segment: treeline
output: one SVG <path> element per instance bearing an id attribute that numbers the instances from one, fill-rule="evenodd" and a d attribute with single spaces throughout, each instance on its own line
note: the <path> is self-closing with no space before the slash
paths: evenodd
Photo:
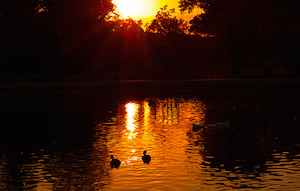
<path id="1" fill-rule="evenodd" d="M 42 73 L 60 73 L 64 72 L 64 61 L 69 54 L 76 50 L 85 39 L 95 35 L 102 35 L 96 33 L 104 30 L 107 24 L 108 15 L 114 10 L 114 6 L 110 0 L 94 0 L 90 1 L 76 0 L 8 0 L 0 0 L 0 32 L 1 50 L 0 52 L 1 74 L 19 74 Z"/>
<path id="2" fill-rule="evenodd" d="M 120 20 L 114 12 L 115 8 L 110 0 L 25 0 L 0 0 L 0 40 L 1 44 L 0 55 L 0 74 L 32 74 L 75 73 L 80 73 L 85 71 L 84 61 L 91 60 L 90 52 L 96 52 L 97 46 L 107 47 L 110 42 L 124 42 L 131 30 L 135 34 L 144 32 L 140 29 L 141 24 L 130 20 Z M 241 75 L 241 67 L 248 63 L 256 65 L 262 65 L 266 63 L 273 63 L 286 68 L 294 76 L 300 76 L 300 65 L 298 57 L 300 27 L 299 23 L 300 13 L 300 2 L 295 0 L 180 0 L 180 12 L 187 13 L 198 7 L 204 10 L 205 14 L 197 15 L 190 22 L 174 17 L 174 10 L 168 10 L 166 6 L 158 12 L 154 20 L 146 25 L 146 33 L 158 33 L 164 36 L 181 35 L 197 35 L 203 38 L 216 39 L 206 41 L 220 44 L 216 47 L 223 47 L 227 55 L 222 57 L 229 58 L 232 65 L 232 74 Z M 121 57 L 119 44 L 109 45 L 111 51 L 105 54 L 112 53 L 112 57 Z M 195 58 L 188 58 L 201 60 L 201 53 L 197 54 L 186 54 Z M 140 35 L 131 35 L 131 41 L 138 42 Z M 113 36 L 124 37 L 123 39 L 107 41 Z M 133 48 L 142 49 L 135 43 L 131 43 Z M 149 42 L 147 46 L 151 46 L 151 39 L 143 40 Z M 197 50 L 204 51 L 200 44 Z M 143 38 L 147 38 L 150 36 L 145 34 Z M 116 32 L 120 35 L 110 35 Z M 120 51 L 113 51 L 114 47 Z M 112 59 L 119 63 L 119 59 Z M 94 45 L 89 47 L 89 43 Z M 115 69 L 110 67 L 111 71 Z"/>
<path id="3" fill-rule="evenodd" d="M 191 22 L 190 31 L 197 34 L 204 33 L 214 35 L 222 40 L 230 52 L 231 60 L 233 67 L 233 74 L 237 75 L 241 74 L 241 68 L 247 61 L 257 65 L 261 65 L 267 63 L 274 63 L 283 66 L 294 75 L 299 75 L 300 67 L 297 57 L 300 29 L 299 20 L 300 16 L 299 5 L 299 1 L 293 0 L 243 0 L 239 1 L 235 0 L 180 0 L 180 7 L 181 11 L 190 11 L 197 7 L 201 7 L 205 10 L 205 14 L 196 16 Z"/>

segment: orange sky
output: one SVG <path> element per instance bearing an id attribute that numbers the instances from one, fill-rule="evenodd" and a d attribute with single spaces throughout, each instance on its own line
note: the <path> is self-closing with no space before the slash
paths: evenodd
<path id="1" fill-rule="evenodd" d="M 195 16 L 195 15 L 200 13 L 202 11 L 199 9 L 195 11 L 191 14 L 185 13 L 187 14 L 182 15 L 179 10 L 178 5 L 179 7 L 179 0 L 113 0 L 113 2 L 118 6 L 119 4 L 119 9 L 125 13 L 132 12 L 130 13 L 135 12 L 134 16 L 130 16 L 135 20 L 142 20 L 144 24 L 153 20 L 156 14 L 160 9 L 166 5 L 168 5 L 168 9 L 175 8 L 176 10 L 176 16 L 179 17 L 189 20 Z M 137 5 L 136 9 L 132 8 L 134 6 L 129 6 L 131 5 Z"/>

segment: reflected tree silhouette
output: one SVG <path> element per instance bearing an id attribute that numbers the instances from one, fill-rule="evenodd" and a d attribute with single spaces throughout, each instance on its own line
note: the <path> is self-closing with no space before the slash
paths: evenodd
<path id="1" fill-rule="evenodd" d="M 286 181 L 290 181 L 292 185 L 299 185 L 293 173 L 298 173 L 299 161 L 299 122 L 300 114 L 298 98 L 295 94 L 293 100 L 288 99 L 291 95 L 286 97 L 280 94 L 276 99 L 272 94 L 261 96 L 251 94 L 244 97 L 239 94 L 233 95 L 221 94 L 219 98 L 209 96 L 203 101 L 193 99 L 151 98 L 141 98 L 133 102 L 138 105 L 132 114 L 131 122 L 135 123 L 136 134 L 132 139 L 128 138 L 126 100 L 103 95 L 50 97 L 43 97 L 39 96 L 18 98 L 1 98 L 1 115 L 2 125 L 8 128 L 1 128 L 0 141 L 0 190 L 50 189 L 59 190 L 74 190 L 113 189 L 123 185 L 124 180 L 144 188 L 144 181 L 142 181 L 146 173 L 150 184 L 157 185 L 157 176 L 168 177 L 161 183 L 174 183 L 174 179 L 182 180 L 189 176 L 188 182 L 184 185 L 198 190 L 200 186 L 215 189 L 217 184 L 223 187 L 237 188 L 256 187 L 270 188 L 279 174 L 283 181 L 278 181 L 278 186 Z M 197 134 L 192 132 L 192 123 L 213 122 L 227 120 L 231 122 L 231 128 L 208 129 Z M 122 161 L 122 168 L 118 171 L 111 171 L 109 157 L 112 153 Z M 141 154 L 144 150 L 148 150 L 153 158 L 149 166 L 143 163 Z M 112 182 L 117 179 L 123 180 Z M 278 165 L 283 168 L 278 169 Z"/>
<path id="2" fill-rule="evenodd" d="M 191 141 L 194 145 L 199 147 L 199 151 L 204 160 L 203 165 L 213 168 L 217 171 L 225 170 L 236 174 L 240 174 L 248 176 L 254 175 L 254 177 L 259 177 L 263 173 L 269 173 L 268 166 L 269 161 L 277 161 L 277 160 L 272 153 L 280 151 L 282 147 L 286 147 L 291 143 L 282 143 L 281 140 L 285 140 L 285 134 L 289 131 L 290 140 L 298 141 L 291 135 L 298 131 L 294 128 L 297 126 L 297 121 L 292 117 L 288 117 L 284 115 L 296 115 L 286 111 L 292 110 L 290 108 L 274 105 L 266 102 L 263 104 L 254 104 L 250 101 L 235 105 L 233 105 L 226 103 L 213 102 L 207 101 L 207 111 L 206 115 L 208 120 L 222 119 L 226 118 L 230 120 L 231 124 L 230 128 L 216 128 L 212 127 L 201 131 L 196 139 L 193 134 L 189 135 Z M 285 119 L 285 124 L 282 124 L 282 119 Z M 228 180 L 233 177 L 228 176 Z M 288 124 L 289 129 L 286 128 Z"/>

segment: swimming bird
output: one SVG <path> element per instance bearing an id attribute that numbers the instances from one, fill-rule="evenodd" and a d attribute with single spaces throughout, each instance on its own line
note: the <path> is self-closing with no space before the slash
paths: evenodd
<path id="1" fill-rule="evenodd" d="M 175 97 L 173 98 L 175 102 L 182 102 L 183 98 L 181 97 Z"/>
<path id="2" fill-rule="evenodd" d="M 149 164 L 151 160 L 151 159 L 150 155 L 146 155 L 146 151 L 147 153 L 146 149 L 143 153 L 144 155 L 142 157 L 143 162 Z"/>
<path id="3" fill-rule="evenodd" d="M 201 125 L 199 125 L 193 124 L 193 131 L 196 132 L 202 129 L 205 129 L 206 127 L 206 123 L 205 122 Z"/>
<path id="4" fill-rule="evenodd" d="M 217 122 L 216 125 L 217 127 L 222 128 L 228 128 L 230 126 L 230 122 L 228 121 L 224 122 L 226 123 L 222 122 Z"/>
<path id="5" fill-rule="evenodd" d="M 110 164 L 112 169 L 113 168 L 119 168 L 119 167 L 121 163 L 117 158 L 116 160 L 112 154 L 110 158 L 111 158 Z"/>

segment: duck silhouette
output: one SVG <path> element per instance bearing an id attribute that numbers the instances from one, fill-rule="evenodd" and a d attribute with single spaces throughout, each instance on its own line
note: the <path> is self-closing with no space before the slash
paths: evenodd
<path id="1" fill-rule="evenodd" d="M 147 155 L 146 152 L 147 152 L 146 149 L 143 153 L 144 155 L 142 157 L 143 162 L 149 164 L 151 160 L 151 159 L 150 155 Z"/>
<path id="2" fill-rule="evenodd" d="M 205 129 L 206 127 L 206 122 L 205 122 L 201 125 L 192 124 L 193 126 L 193 131 L 196 132 L 202 129 Z"/>
<path id="3" fill-rule="evenodd" d="M 119 167 L 121 163 L 117 158 L 116 160 L 112 154 L 110 158 L 111 158 L 110 164 L 112 169 L 113 168 L 119 168 Z"/>
<path id="4" fill-rule="evenodd" d="M 225 123 L 223 122 L 218 122 L 216 123 L 216 127 L 222 128 L 226 128 L 230 127 L 230 121 L 226 121 Z"/>

